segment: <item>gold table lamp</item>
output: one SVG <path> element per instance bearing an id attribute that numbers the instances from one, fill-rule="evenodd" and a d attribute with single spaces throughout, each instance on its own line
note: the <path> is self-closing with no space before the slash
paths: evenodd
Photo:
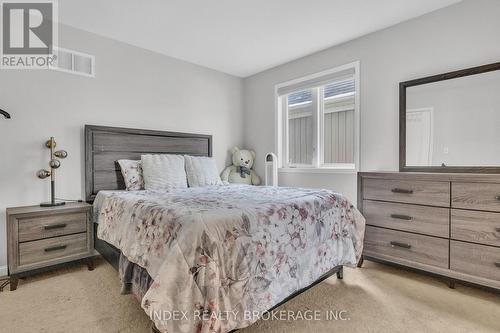
<path id="1" fill-rule="evenodd" d="M 53 136 L 46 142 L 45 146 L 50 149 L 50 163 L 49 161 L 50 170 L 42 169 L 37 172 L 38 178 L 43 179 L 50 177 L 51 179 L 51 202 L 45 202 L 40 204 L 41 207 L 47 207 L 60 206 L 66 203 L 63 201 L 56 201 L 55 194 L 55 171 L 59 168 L 61 164 L 59 159 L 63 159 L 67 157 L 68 153 L 64 150 L 54 151 L 56 144 Z"/>

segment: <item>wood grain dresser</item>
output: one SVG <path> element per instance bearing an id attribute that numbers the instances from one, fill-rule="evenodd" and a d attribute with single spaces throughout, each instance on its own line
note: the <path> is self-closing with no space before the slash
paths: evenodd
<path id="1" fill-rule="evenodd" d="M 87 261 L 89 270 L 93 270 L 93 227 L 91 211 L 92 206 L 85 203 L 68 203 L 63 206 L 44 208 L 37 206 L 7 208 L 7 239 L 8 263 L 10 278 L 10 290 L 16 290 L 19 278 L 60 265 L 70 262 L 83 259 Z"/>
<path id="2" fill-rule="evenodd" d="M 500 175 L 484 174 L 452 174 L 436 173 L 364 172 L 358 174 L 358 205 L 367 222 L 363 258 L 405 266 L 446 277 L 450 282 L 450 287 L 454 287 L 455 281 L 462 281 L 500 290 Z"/>

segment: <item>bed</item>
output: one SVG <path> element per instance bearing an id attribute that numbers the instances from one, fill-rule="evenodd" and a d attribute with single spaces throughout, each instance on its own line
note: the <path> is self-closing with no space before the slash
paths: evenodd
<path id="1" fill-rule="evenodd" d="M 212 156 L 212 136 L 205 135 L 91 126 L 86 126 L 86 193 L 88 202 L 95 202 L 96 228 L 95 249 L 119 271 L 125 289 L 132 290 L 153 322 L 153 331 L 167 332 L 227 332 L 251 325 L 262 315 L 335 273 L 341 279 L 344 265 L 354 267 L 361 258 L 364 230 L 364 219 L 356 208 L 344 197 L 331 191 L 292 188 L 255 187 L 242 185 L 212 186 L 163 192 L 138 191 L 125 192 L 117 159 L 140 159 L 141 154 L 149 153 Z"/>

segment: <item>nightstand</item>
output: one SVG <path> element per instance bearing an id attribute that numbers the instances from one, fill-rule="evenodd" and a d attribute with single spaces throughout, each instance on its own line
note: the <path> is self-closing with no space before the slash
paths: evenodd
<path id="1" fill-rule="evenodd" d="M 93 240 L 92 206 L 85 203 L 68 203 L 64 206 L 52 207 L 29 206 L 25 207 L 7 208 L 7 241 L 8 263 L 10 278 L 10 290 L 16 290 L 19 278 L 61 266 L 74 261 L 86 261 L 89 270 L 93 270 L 93 259 L 94 255 Z"/>

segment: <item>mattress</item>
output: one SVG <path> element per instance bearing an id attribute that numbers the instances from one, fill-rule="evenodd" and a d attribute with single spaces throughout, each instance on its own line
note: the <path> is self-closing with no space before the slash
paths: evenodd
<path id="1" fill-rule="evenodd" d="M 169 192 L 115 192 L 103 194 L 98 207 L 98 237 L 119 249 L 129 261 L 142 267 L 154 281 L 142 298 L 142 307 L 150 316 L 159 330 L 171 332 L 226 332 L 251 325 L 264 312 L 296 292 L 312 284 L 324 274 L 340 264 L 355 267 L 361 255 L 365 225 L 365 221 L 357 209 L 343 196 L 332 191 L 292 188 L 259 187 L 240 185 L 181 189 Z"/>

